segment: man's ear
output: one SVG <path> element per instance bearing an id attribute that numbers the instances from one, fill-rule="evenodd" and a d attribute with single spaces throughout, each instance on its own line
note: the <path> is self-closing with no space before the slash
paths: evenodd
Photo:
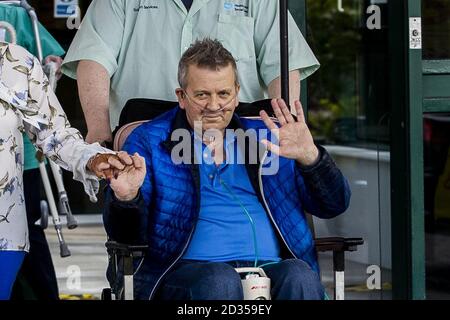
<path id="1" fill-rule="evenodd" d="M 186 107 L 186 95 L 183 89 L 179 88 L 178 87 L 175 91 L 179 104 L 181 109 L 185 109 Z"/>

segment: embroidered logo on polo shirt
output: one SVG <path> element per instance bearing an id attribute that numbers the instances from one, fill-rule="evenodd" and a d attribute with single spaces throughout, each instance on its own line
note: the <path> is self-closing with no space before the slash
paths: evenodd
<path id="1" fill-rule="evenodd" d="M 157 5 L 141 5 L 135 8 L 134 9 L 135 12 L 139 12 L 142 9 L 146 10 L 153 9 L 159 9 L 159 6 Z"/>
<path id="2" fill-rule="evenodd" d="M 229 2 L 225 2 L 224 5 L 224 9 L 227 10 L 233 10 L 234 8 L 234 4 Z"/>
<path id="3" fill-rule="evenodd" d="M 247 14 L 248 14 L 249 8 L 248 6 L 241 4 L 234 3 L 230 2 L 225 2 L 224 5 L 224 9 L 227 11 L 243 12 Z"/>

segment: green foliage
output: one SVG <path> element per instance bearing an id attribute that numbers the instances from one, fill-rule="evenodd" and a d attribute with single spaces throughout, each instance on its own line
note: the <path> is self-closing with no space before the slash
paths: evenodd
<path id="1" fill-rule="evenodd" d="M 358 100 L 358 90 L 357 86 L 359 55 L 361 51 L 362 35 L 361 23 L 362 19 L 361 8 L 362 3 L 360 0 L 346 1 L 344 12 L 338 12 L 337 0 L 307 0 L 308 14 L 308 41 L 321 64 L 321 68 L 311 79 L 308 86 L 309 100 L 309 120 L 314 134 L 318 137 L 327 141 L 335 140 L 334 128 L 338 119 L 342 117 L 355 117 Z"/>

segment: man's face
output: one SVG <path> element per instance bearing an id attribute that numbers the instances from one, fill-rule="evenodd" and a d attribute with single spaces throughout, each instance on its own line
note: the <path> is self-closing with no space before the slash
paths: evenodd
<path id="1" fill-rule="evenodd" d="M 188 69 L 186 85 L 185 89 L 177 89 L 176 92 L 178 99 L 181 108 L 185 110 L 189 124 L 194 128 L 194 122 L 201 122 L 203 131 L 211 129 L 216 129 L 222 131 L 228 126 L 239 103 L 238 98 L 239 90 L 239 86 L 236 86 L 235 75 L 231 64 L 216 71 L 205 68 L 200 68 L 195 65 L 190 65 Z"/>

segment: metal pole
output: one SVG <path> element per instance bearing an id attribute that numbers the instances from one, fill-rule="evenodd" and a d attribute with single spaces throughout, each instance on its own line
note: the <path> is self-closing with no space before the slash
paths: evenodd
<path id="1" fill-rule="evenodd" d="M 64 258 L 70 256 L 71 254 L 65 241 L 62 232 L 62 226 L 56 206 L 55 200 L 54 200 L 52 191 L 49 179 L 44 162 L 40 162 L 40 169 L 41 177 L 43 181 L 44 188 L 46 193 L 48 202 L 54 225 L 57 235 L 60 246 L 60 256 Z"/>
<path id="2" fill-rule="evenodd" d="M 289 50 L 288 27 L 288 0 L 280 0 L 280 49 L 281 57 L 280 55 L 281 65 L 281 94 L 282 98 L 288 105 L 290 104 L 289 89 Z"/>
<path id="3" fill-rule="evenodd" d="M 41 63 L 43 63 L 43 58 L 44 60 L 40 35 L 39 30 L 38 19 L 35 11 L 33 7 L 29 5 L 27 1 L 25 0 L 20 0 L 20 4 L 28 13 L 31 19 L 32 23 L 33 31 L 35 36 L 37 49 L 37 56 Z"/>
<path id="4" fill-rule="evenodd" d="M 344 275 L 345 267 L 345 251 L 334 251 L 333 254 L 333 258 L 334 280 L 334 286 L 335 284 L 334 292 L 334 296 L 335 300 L 344 300 L 345 298 L 345 273 Z"/>
<path id="5" fill-rule="evenodd" d="M 25 0 L 18 1 L 19 5 L 27 11 L 30 17 L 33 29 L 37 51 L 37 56 L 40 62 L 49 72 L 49 80 L 52 90 L 56 92 L 56 70 L 53 64 L 49 64 L 48 66 L 44 66 L 44 59 L 39 27 L 39 21 L 35 9 Z M 43 179 L 51 214 L 53 218 L 60 242 L 61 252 L 61 257 L 65 257 L 71 255 L 64 240 L 62 234 L 62 227 L 58 212 L 56 207 L 45 164 L 41 161 L 40 166 L 41 175 Z M 77 223 L 72 214 L 69 204 L 67 194 L 64 187 L 62 176 L 62 172 L 59 167 L 50 160 L 49 160 L 53 175 L 59 194 L 59 205 L 61 214 L 66 214 L 68 228 L 73 229 L 77 227 Z"/>
<path id="6" fill-rule="evenodd" d="M 5 30 L 5 31 L 9 33 L 10 37 L 10 41 L 11 43 L 16 44 L 17 42 L 17 34 L 15 28 L 9 23 L 5 21 L 0 21 L 0 28 Z M 5 38 L 6 40 L 6 35 Z"/>

